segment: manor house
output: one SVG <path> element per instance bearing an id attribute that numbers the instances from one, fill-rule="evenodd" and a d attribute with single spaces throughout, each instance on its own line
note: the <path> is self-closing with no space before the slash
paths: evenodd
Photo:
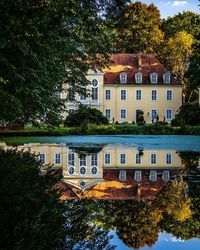
<path id="1" fill-rule="evenodd" d="M 127 123 L 138 122 L 139 114 L 143 111 L 144 115 L 144 119 L 148 124 L 157 120 L 170 122 L 174 117 L 182 103 L 182 85 L 153 55 L 135 54 L 113 54 L 111 56 L 109 66 L 103 70 L 95 72 L 88 72 L 87 78 L 91 83 L 91 94 L 89 98 L 84 95 L 76 96 L 76 100 L 80 103 L 98 109 L 108 118 L 110 122 Z M 77 104 L 74 102 L 67 102 L 67 107 L 69 112 L 73 112 L 77 108 Z"/>

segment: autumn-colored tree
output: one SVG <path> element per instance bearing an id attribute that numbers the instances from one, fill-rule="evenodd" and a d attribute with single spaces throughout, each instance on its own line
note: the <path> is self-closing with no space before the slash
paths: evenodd
<path id="1" fill-rule="evenodd" d="M 133 3 L 128 4 L 126 8 L 120 14 L 115 24 L 115 29 L 117 37 L 115 43 L 115 48 L 117 52 L 130 53 L 144 52 L 145 53 L 155 53 L 158 49 L 163 38 L 163 33 L 160 28 L 161 24 L 160 12 L 157 7 L 153 4 L 148 5 L 144 3 L 138 1 Z"/>

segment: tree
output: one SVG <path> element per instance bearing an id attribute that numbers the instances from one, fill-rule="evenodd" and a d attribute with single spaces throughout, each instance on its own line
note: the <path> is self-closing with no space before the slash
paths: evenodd
<path id="1" fill-rule="evenodd" d="M 138 2 L 130 3 L 119 15 L 116 22 L 115 27 L 117 37 L 115 43 L 116 51 L 118 52 L 135 53 L 139 52 L 150 53 L 157 53 L 158 48 L 160 44 L 163 39 L 163 34 L 160 28 L 161 22 L 160 14 L 158 9 L 152 4 L 148 5 L 144 3 Z"/>
<path id="2" fill-rule="evenodd" d="M 88 123 L 100 125 L 101 124 L 108 124 L 108 119 L 98 110 L 94 108 L 91 108 L 86 106 L 80 105 L 78 109 L 76 111 L 69 113 L 64 123 L 65 126 L 74 126 L 87 125 Z"/>
<path id="3" fill-rule="evenodd" d="M 65 245 L 65 239 L 66 235 L 65 226 L 65 218 L 64 214 L 65 210 L 64 204 L 59 200 L 61 193 L 56 186 L 61 177 L 59 174 L 54 174 L 48 168 L 46 174 L 41 174 L 41 168 L 43 167 L 36 157 L 28 152 L 18 152 L 15 150 L 6 150 L 0 149 L 0 193 L 1 197 L 0 208 L 0 228 L 1 232 L 0 237 L 0 242 L 1 248 L 6 249 L 63 249 Z"/>
<path id="4" fill-rule="evenodd" d="M 76 1 L 71 0 L 67 1 L 63 0 L 55 1 L 51 0 L 47 1 L 43 0 L 36 1 L 32 0 L 21 0 L 17 1 L 9 0 L 2 0 L 0 3 L 0 17 L 1 21 L 0 30 L 1 34 L 0 43 L 0 124 L 13 123 L 24 123 L 28 121 L 36 121 L 53 110 L 60 112 L 64 109 L 64 103 L 56 97 L 55 91 L 63 89 L 63 83 L 73 87 L 74 91 L 79 91 L 89 83 L 85 77 L 89 69 L 94 69 L 102 68 L 107 59 L 107 53 L 110 47 L 110 36 L 99 13 L 100 7 L 104 7 L 103 3 L 95 0 L 85 1 L 82 0 Z"/>

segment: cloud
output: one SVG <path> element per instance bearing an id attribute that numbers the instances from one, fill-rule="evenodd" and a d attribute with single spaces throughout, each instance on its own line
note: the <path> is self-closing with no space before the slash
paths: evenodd
<path id="1" fill-rule="evenodd" d="M 174 1 L 170 3 L 173 5 L 174 6 L 183 6 L 187 4 L 189 2 L 185 1 Z M 169 3 L 171 2 L 169 2 L 167 2 Z"/>

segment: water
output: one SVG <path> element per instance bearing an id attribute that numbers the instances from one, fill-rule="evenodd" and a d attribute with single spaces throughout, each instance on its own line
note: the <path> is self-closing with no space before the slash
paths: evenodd
<path id="1" fill-rule="evenodd" d="M 8 148 L 14 145 L 21 149 L 28 149 L 38 154 L 39 159 L 45 164 L 53 163 L 54 170 L 62 168 L 63 180 L 62 184 L 63 192 L 61 199 L 66 202 L 67 225 L 71 226 L 67 237 L 68 249 L 150 249 L 163 250 L 173 249 L 177 250 L 200 249 L 200 198 L 200 137 L 196 136 L 119 136 L 83 136 L 61 137 L 36 137 L 12 138 L 0 139 L 6 143 L 0 143 L 3 147 Z"/>

